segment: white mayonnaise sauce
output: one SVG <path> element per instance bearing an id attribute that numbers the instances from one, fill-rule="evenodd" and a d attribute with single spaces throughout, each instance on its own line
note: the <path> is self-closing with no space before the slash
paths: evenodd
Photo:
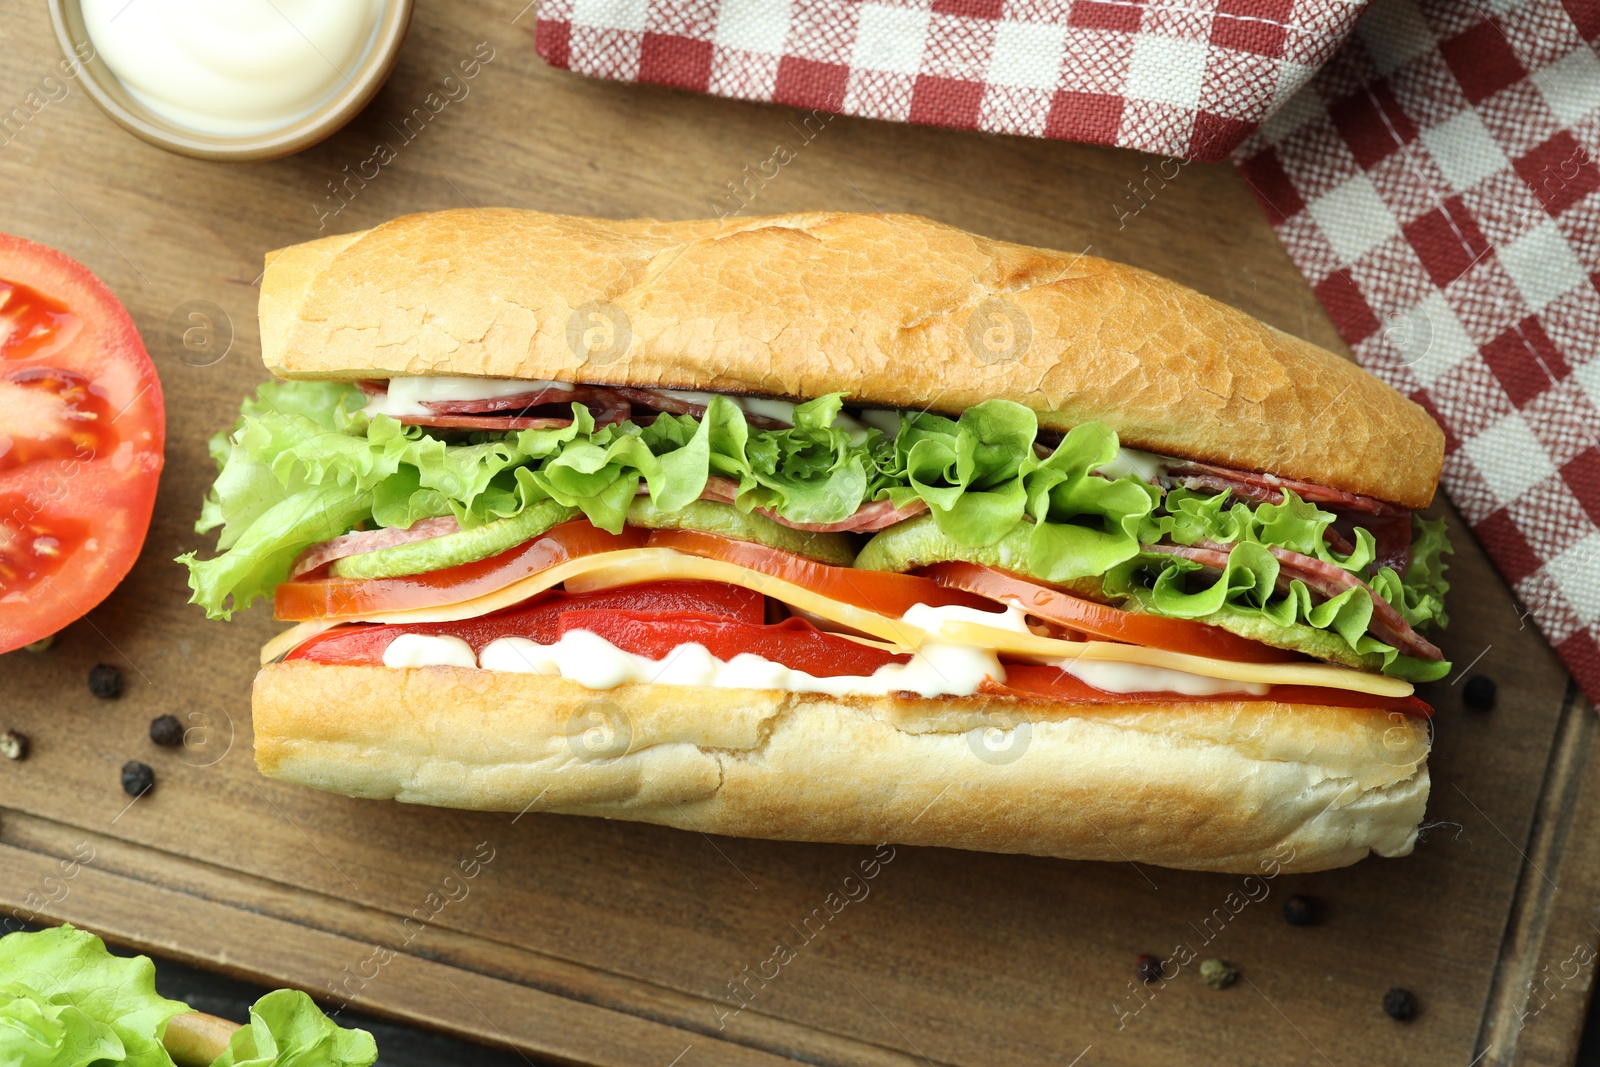
<path id="1" fill-rule="evenodd" d="M 593 689 L 611 689 L 629 682 L 714 688 L 754 688 L 835 695 L 885 695 L 903 690 L 927 697 L 975 694 L 985 679 L 1004 680 L 1004 670 L 992 652 L 967 646 L 926 645 L 905 664 L 888 664 L 869 676 L 817 677 L 747 652 L 725 662 L 714 657 L 704 646 L 693 643 L 679 645 L 659 662 L 621 650 L 599 635 L 574 629 L 548 647 L 520 637 L 503 637 L 484 647 L 477 664 L 487 670 L 558 675 Z"/>
<path id="2" fill-rule="evenodd" d="M 309 114 L 349 84 L 376 38 L 383 0 L 81 0 L 85 25 L 97 52 L 134 98 L 177 125 L 212 134 L 245 135 L 278 129 Z"/>
<path id="3" fill-rule="evenodd" d="M 1068 658 L 1055 662 L 1055 666 L 1093 687 L 1109 693 L 1174 692 L 1192 696 L 1207 696 L 1232 693 L 1260 696 L 1266 694 L 1270 687 L 1264 684 L 1222 680 L 1167 668 L 1107 661 L 1091 661 Z"/>
<path id="4" fill-rule="evenodd" d="M 1006 673 L 992 650 L 965 644 L 926 643 L 906 664 L 888 664 L 869 676 L 818 677 L 747 652 L 723 662 L 698 643 L 680 644 L 659 661 L 624 651 L 590 631 L 571 630 L 554 645 L 542 645 L 522 637 L 502 637 L 488 644 L 476 658 L 466 641 L 450 636 L 403 634 L 388 646 L 382 660 L 389 667 L 451 666 L 562 677 L 594 690 L 606 690 L 630 683 L 716 688 L 751 688 L 834 695 L 883 695 L 904 691 L 927 697 L 973 695 L 987 678 L 1003 682 Z M 1267 685 L 1214 679 L 1168 668 L 1066 658 L 1052 664 L 1090 685 L 1108 693 L 1173 692 L 1191 696 L 1230 694 L 1266 695 Z M 1026 632 L 1024 612 L 1014 607 L 1000 613 L 956 606 L 934 607 L 918 604 L 906 612 L 905 620 L 935 635 L 946 620 L 975 621 L 1006 630 Z"/>
<path id="5" fill-rule="evenodd" d="M 415 667 L 438 666 L 475 667 L 477 662 L 472 646 L 462 638 L 446 635 L 429 635 L 406 633 L 397 637 L 384 651 L 383 662 L 386 667 Z"/>
<path id="6" fill-rule="evenodd" d="M 427 415 L 431 413 L 423 401 L 487 400 L 546 390 L 573 391 L 573 384 L 553 381 L 453 376 L 428 376 L 424 377 L 398 377 L 389 379 L 387 393 L 372 398 L 365 410 L 368 415 L 384 414 L 394 417 Z"/>

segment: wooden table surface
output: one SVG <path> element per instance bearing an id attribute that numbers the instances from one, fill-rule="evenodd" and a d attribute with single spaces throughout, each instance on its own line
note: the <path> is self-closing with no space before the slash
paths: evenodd
<path id="1" fill-rule="evenodd" d="M 668 91 L 592 81 L 548 69 L 536 58 L 526 0 L 422 2 L 396 73 L 371 107 L 331 141 L 279 163 L 227 167 L 170 156 L 122 133 L 75 86 L 7 133 L 0 155 L 0 228 L 59 247 L 97 271 L 132 311 L 164 379 L 170 421 L 167 466 L 146 550 L 126 584 L 47 652 L 0 658 L 0 723 L 33 735 L 31 759 L 0 765 L 0 911 L 85 926 L 121 943 L 262 981 L 342 994 L 356 1007 L 522 1050 L 531 1058 L 585 1064 L 1100 1064 L 1555 1064 L 1572 1058 L 1592 978 L 1600 852 L 1594 716 L 1459 523 L 1448 654 L 1499 681 L 1499 706 L 1487 713 L 1462 709 L 1460 675 L 1425 692 L 1438 709 L 1429 824 L 1413 857 L 1271 881 L 1269 896 L 1230 914 L 1237 877 L 909 848 L 894 849 L 864 900 L 848 905 L 770 982 L 748 981 L 744 1010 L 729 995 L 872 849 L 727 839 L 578 817 L 473 814 L 343 799 L 264 780 L 252 767 L 248 695 L 258 647 L 276 628 L 263 609 L 228 624 L 205 622 L 171 558 L 206 543 L 191 530 L 211 470 L 204 443 L 260 378 L 254 288 L 266 250 L 413 211 L 498 204 L 612 216 L 696 217 L 738 208 L 727 193 L 786 144 L 794 156 L 769 180 L 744 183 L 752 213 L 824 208 L 918 212 L 997 237 L 1092 253 L 1151 268 L 1334 349 L 1339 340 L 1231 167 L 1165 163 L 1129 152 L 818 116 Z M 0 27 L 0 112 L 25 99 L 58 59 L 43 4 L 11 5 Z M 1150 994 L 1130 985 L 1137 953 L 1169 954 L 1181 943 L 1238 965 L 1243 981 L 1214 993 L 1189 970 Z M 191 301 L 211 301 L 231 319 L 232 347 L 215 363 L 184 350 L 168 333 L 169 316 Z M 148 743 L 148 720 L 167 711 L 208 727 L 204 743 L 173 753 Z M 130 685 L 115 704 L 90 697 L 84 673 L 99 661 L 119 663 Z M 157 788 L 130 807 L 118 768 L 136 757 L 156 767 Z M 1422 1011 L 1409 1026 L 1388 1020 L 1379 1003 L 1391 985 L 1414 990 Z M 1288 927 L 1279 906 L 1293 892 L 1323 903 L 1319 926 Z M 363 171 L 381 143 L 393 157 L 336 199 L 332 185 Z M 470 82 L 444 81 L 475 55 L 490 56 Z M 61 857 L 93 854 L 69 880 L 58 877 Z M 464 860 L 476 877 L 450 880 Z"/>

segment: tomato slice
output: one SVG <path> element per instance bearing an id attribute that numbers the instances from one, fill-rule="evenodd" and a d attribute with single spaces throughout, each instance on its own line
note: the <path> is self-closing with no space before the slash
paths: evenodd
<path id="1" fill-rule="evenodd" d="M 817 677 L 869 676 L 886 664 L 909 662 L 910 655 L 897 655 L 822 631 L 800 618 L 789 618 L 778 624 L 757 625 L 734 619 L 672 615 L 620 610 L 563 611 L 560 616 L 560 633 L 583 630 L 597 634 L 622 650 L 660 661 L 679 645 L 695 643 L 706 647 L 713 657 L 726 662 L 743 653 L 751 653 Z"/>
<path id="2" fill-rule="evenodd" d="M 165 414 L 159 379 L 130 316 L 109 290 L 82 265 L 54 249 L 0 233 L 0 654 L 53 634 L 100 603 L 130 571 L 145 541 L 163 461 Z"/>
<path id="3" fill-rule="evenodd" d="M 539 537 L 492 557 L 455 567 L 405 577 L 386 579 L 354 579 L 329 577 L 280 583 L 275 592 L 275 615 L 282 621 L 301 621 L 363 615 L 414 608 L 454 604 L 490 593 L 564 562 L 596 553 L 644 546 L 649 531 L 628 527 L 619 535 L 608 534 L 581 518 L 558 525 Z"/>
<path id="4" fill-rule="evenodd" d="M 500 636 L 521 636 L 543 644 L 552 644 L 560 637 L 562 615 L 586 615 L 615 609 L 665 618 L 691 617 L 717 619 L 759 627 L 765 618 L 765 598 L 760 594 L 724 583 L 696 581 L 662 581 L 572 596 L 555 590 L 531 604 L 487 616 L 454 622 L 395 625 L 349 625 L 325 632 L 306 641 L 284 657 L 324 663 L 379 665 L 388 644 L 402 633 L 457 636 L 470 643 L 476 652 Z"/>
<path id="5" fill-rule="evenodd" d="M 914 575 L 862 570 L 821 563 L 792 553 L 755 543 L 697 531 L 679 530 L 656 530 L 650 534 L 648 546 L 671 548 L 684 554 L 722 560 L 786 580 L 833 599 L 897 619 L 916 603 L 938 606 L 956 605 L 992 611 L 993 605 L 979 596 Z"/>
<path id="6" fill-rule="evenodd" d="M 920 574 L 941 584 L 1004 602 L 1017 601 L 1025 611 L 1049 622 L 1101 638 L 1184 653 L 1243 662 L 1294 662 L 1306 659 L 1301 654 L 1268 646 L 1205 623 L 1132 612 L 1087 600 L 990 567 L 960 562 L 945 562 L 922 568 Z"/>
<path id="7" fill-rule="evenodd" d="M 1337 689 L 1301 685 L 1272 686 L 1266 695 L 1222 694 L 1215 697 L 1200 697 L 1168 692 L 1122 694 L 1109 693 L 1091 686 L 1058 667 L 1007 663 L 1005 682 L 987 681 L 982 691 L 999 696 L 1081 704 L 1195 703 L 1213 701 L 1270 702 L 1397 711 L 1414 717 L 1429 718 L 1433 713 L 1431 706 L 1413 695 L 1405 698 L 1386 697 Z"/>

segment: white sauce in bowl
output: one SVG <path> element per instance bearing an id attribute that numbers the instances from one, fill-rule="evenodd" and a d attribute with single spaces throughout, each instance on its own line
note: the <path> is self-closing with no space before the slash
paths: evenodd
<path id="1" fill-rule="evenodd" d="M 281 128 L 309 115 L 350 83 L 377 35 L 384 0 L 81 0 L 82 15 L 97 53 L 135 99 L 174 124 L 205 133 L 228 136 L 258 134 Z"/>

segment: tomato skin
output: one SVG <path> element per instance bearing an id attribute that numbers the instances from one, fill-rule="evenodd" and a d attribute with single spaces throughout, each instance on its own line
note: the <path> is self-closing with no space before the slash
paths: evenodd
<path id="1" fill-rule="evenodd" d="M 941 584 L 975 593 L 1003 602 L 1016 601 L 1030 614 L 1064 627 L 1101 638 L 1237 662 L 1272 663 L 1304 661 L 1307 657 L 1292 651 L 1278 649 L 1197 621 L 1137 613 L 1090 601 L 994 568 L 962 562 L 945 562 L 922 568 L 920 574 Z"/>
<path id="2" fill-rule="evenodd" d="M 1134 704 L 1188 704 L 1220 701 L 1263 702 L 1387 710 L 1425 719 L 1433 715 L 1432 707 L 1416 697 L 1394 698 L 1321 687 L 1296 685 L 1274 686 L 1262 697 L 1246 693 L 1199 697 L 1169 692 L 1127 693 L 1109 693 L 1091 686 L 1058 667 L 1007 663 L 1005 682 L 986 681 L 982 691 L 993 695 L 1061 703 L 1111 705 Z"/>
<path id="3" fill-rule="evenodd" d="M 733 619 L 618 610 L 567 611 L 560 615 L 560 633 L 583 630 L 595 633 L 625 651 L 659 661 L 680 645 L 694 643 L 704 646 L 715 658 L 727 662 L 742 653 L 751 653 L 817 677 L 868 676 L 887 664 L 909 662 L 910 655 L 897 655 L 819 630 L 800 618 L 789 618 L 778 624 L 759 625 Z"/>
<path id="4" fill-rule="evenodd" d="M 0 452 L 9 454 L 0 469 L 0 654 L 57 632 L 101 602 L 130 571 L 142 547 L 153 510 L 165 443 L 165 410 L 159 379 L 130 316 L 105 285 L 81 264 L 54 249 L 0 233 Z M 61 422 L 59 438 L 46 429 L 14 442 L 5 437 L 11 418 L 33 419 L 52 402 L 95 417 L 92 432 L 84 421 Z"/>
<path id="5" fill-rule="evenodd" d="M 919 603 L 937 606 L 956 605 L 991 611 L 994 605 L 985 598 L 914 575 L 860 570 L 821 563 L 789 552 L 754 543 L 696 531 L 663 529 L 651 532 L 648 546 L 671 548 L 681 553 L 726 561 L 784 579 L 840 601 L 896 619 L 901 618 L 909 608 Z"/>
<path id="6" fill-rule="evenodd" d="M 400 578 L 382 579 L 353 579 L 330 577 L 297 580 L 279 584 L 274 595 L 275 617 L 285 621 L 302 621 L 368 614 L 456 603 L 489 593 L 571 559 L 595 553 L 644 546 L 649 531 L 626 526 L 621 535 L 611 535 L 581 518 L 558 525 L 539 537 L 492 557 L 455 567 Z"/>
<path id="7" fill-rule="evenodd" d="M 395 625 L 350 625 L 327 631 L 297 646 L 284 659 L 304 659 L 319 663 L 381 665 L 387 645 L 402 633 L 458 636 L 478 650 L 501 636 L 523 636 L 542 644 L 553 644 L 559 637 L 561 614 L 614 609 L 648 612 L 663 616 L 688 614 L 758 625 L 764 621 L 764 596 L 722 583 L 694 581 L 663 581 L 578 595 L 552 591 L 530 603 L 492 615 L 454 622 Z"/>

